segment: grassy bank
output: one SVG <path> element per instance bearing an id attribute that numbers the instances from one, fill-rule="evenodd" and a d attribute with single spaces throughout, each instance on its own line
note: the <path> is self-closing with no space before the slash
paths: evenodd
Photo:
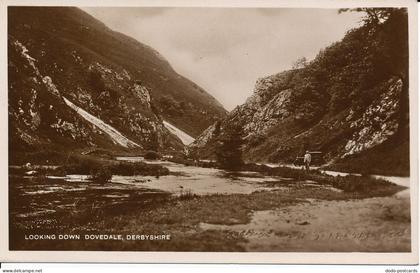
<path id="1" fill-rule="evenodd" d="M 78 174 L 95 176 L 109 178 L 109 175 L 117 175 L 132 176 L 136 175 L 153 176 L 169 175 L 169 170 L 163 166 L 147 164 L 143 162 L 127 162 L 89 155 L 69 155 L 64 162 L 57 162 L 62 164 L 52 167 L 40 165 L 20 166 L 9 166 L 9 174 L 16 175 L 23 175 L 29 171 L 36 171 L 36 175 L 40 176 L 51 175 L 57 175 L 59 176 L 71 174 Z"/>
<path id="2" fill-rule="evenodd" d="M 265 166 L 249 164 L 248 168 L 262 173 L 266 175 L 274 176 L 278 176 L 286 178 L 291 178 L 298 181 L 305 181 L 307 180 L 316 182 L 323 185 L 329 185 L 333 187 L 344 191 L 345 192 L 354 193 L 354 192 L 363 194 L 367 196 L 385 196 L 393 193 L 397 190 L 401 190 L 403 187 L 394 184 L 383 179 L 379 179 L 369 176 L 356 176 L 352 175 L 344 176 L 333 176 L 322 173 L 318 170 L 312 170 L 308 172 L 303 170 L 281 167 L 272 168 Z"/>
<path id="3" fill-rule="evenodd" d="M 247 163 L 240 167 L 237 171 L 253 171 L 270 176 L 277 176 L 285 178 L 291 178 L 297 181 L 311 180 L 324 185 L 329 185 L 338 189 L 340 189 L 346 192 L 356 192 L 374 196 L 378 195 L 383 196 L 392 193 L 396 190 L 401 189 L 401 187 L 382 179 L 378 179 L 367 175 L 357 176 L 353 175 L 343 176 L 333 176 L 323 173 L 319 170 L 312 170 L 308 172 L 303 170 L 286 167 L 276 167 L 274 168 L 263 165 L 252 163 Z M 197 162 L 190 160 L 174 158 L 171 161 L 189 166 L 193 165 L 194 166 L 210 168 L 221 168 L 216 162 Z"/>

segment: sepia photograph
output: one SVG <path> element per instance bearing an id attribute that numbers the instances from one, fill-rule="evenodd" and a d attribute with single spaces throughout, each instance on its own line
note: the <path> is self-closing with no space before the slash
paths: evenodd
<path id="1" fill-rule="evenodd" d="M 417 12 L 406 5 L 346 6 L 343 0 L 341 5 L 299 6 L 108 6 L 8 5 L 7 10 L 7 65 L 8 148 L 7 225 L 8 251 L 182 252 L 265 253 L 413 253 L 417 247 L 417 206 L 417 159 L 417 139 L 413 139 L 413 121 L 417 123 L 417 85 L 416 47 L 410 46 L 410 20 Z"/>

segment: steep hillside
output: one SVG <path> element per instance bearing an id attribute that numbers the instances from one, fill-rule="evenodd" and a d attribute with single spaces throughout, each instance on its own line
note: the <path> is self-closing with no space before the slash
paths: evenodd
<path id="1" fill-rule="evenodd" d="M 233 110 L 227 118 L 210 126 L 190 147 L 191 152 L 206 157 L 214 157 L 218 136 L 224 132 L 224 128 L 237 124 L 243 127 L 246 142 L 243 148 L 244 159 L 249 161 L 292 162 L 297 155 L 302 155 L 306 149 L 322 151 L 325 162 L 335 164 L 343 170 L 405 174 L 409 173 L 408 132 L 408 56 L 407 17 L 405 9 L 376 9 L 377 20 L 366 15 L 363 26 L 349 31 L 343 39 L 321 51 L 315 59 L 294 69 L 264 78 L 257 81 L 253 95 L 242 105 Z"/>
<path id="2" fill-rule="evenodd" d="M 131 38 L 107 28 L 104 24 L 77 8 L 8 7 L 8 58 L 9 80 L 9 133 L 12 150 L 28 150 L 43 146 L 52 146 L 68 148 L 93 147 L 134 148 L 145 150 L 157 145 L 162 150 L 183 150 L 183 143 L 163 125 L 163 119 L 192 136 L 196 136 L 217 119 L 225 115 L 225 111 L 216 100 L 195 84 L 175 72 L 167 61 L 153 49 Z M 132 143 L 129 145 L 121 145 L 121 143 Z M 104 125 L 98 127 L 98 122 Z"/>

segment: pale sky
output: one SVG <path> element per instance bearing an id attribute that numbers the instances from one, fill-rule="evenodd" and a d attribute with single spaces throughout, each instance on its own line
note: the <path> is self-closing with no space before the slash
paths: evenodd
<path id="1" fill-rule="evenodd" d="M 339 14 L 335 9 L 249 8 L 143 8 L 139 7 L 119 8 L 82 8 L 111 28 L 128 35 L 152 47 L 161 53 L 178 73 L 197 83 L 224 105 L 227 110 L 231 110 L 237 105 L 242 104 L 252 93 L 257 78 L 263 77 L 289 69 L 298 58 L 305 57 L 309 60 L 313 59 L 321 49 L 343 38 L 346 31 L 359 25 L 360 17 L 359 13 L 347 13 Z"/>

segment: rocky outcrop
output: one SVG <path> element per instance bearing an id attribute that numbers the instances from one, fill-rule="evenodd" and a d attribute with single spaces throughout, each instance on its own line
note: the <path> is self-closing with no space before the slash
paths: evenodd
<path id="1" fill-rule="evenodd" d="M 199 149 L 204 147 L 210 143 L 210 142 L 213 138 L 214 133 L 216 129 L 217 124 L 215 123 L 210 126 L 194 141 L 189 145 L 189 149 Z"/>
<path id="2" fill-rule="evenodd" d="M 114 128 L 113 127 L 92 115 L 88 113 L 81 108 L 75 105 L 63 96 L 64 102 L 71 108 L 76 111 L 77 115 L 78 114 L 93 125 L 97 127 L 104 132 L 111 138 L 113 142 L 127 148 L 133 148 L 140 147 L 140 145 L 130 140 L 124 136 Z"/>
<path id="3" fill-rule="evenodd" d="M 194 140 L 194 138 L 193 138 L 183 131 L 176 127 L 170 123 L 166 121 L 163 121 L 163 124 L 169 131 L 180 139 L 184 145 L 188 145 L 192 143 Z"/>
<path id="4" fill-rule="evenodd" d="M 31 57 L 29 50 L 19 41 L 9 37 L 9 57 L 8 61 L 9 71 L 9 122 L 10 128 L 9 133 L 11 138 L 12 148 L 23 149 L 44 144 L 53 144 L 55 141 L 63 143 L 65 139 L 79 143 L 81 146 L 86 145 L 95 146 L 94 139 L 101 140 L 103 138 L 94 127 L 83 122 L 74 115 L 71 109 L 67 108 L 61 97 L 60 93 L 50 77 L 42 74 L 37 66 L 38 62 L 35 58 Z"/>
<path id="5" fill-rule="evenodd" d="M 244 137 L 249 145 L 252 145 L 264 138 L 270 129 L 278 125 L 292 114 L 288 109 L 292 92 L 287 83 L 287 82 L 294 72 L 292 70 L 281 73 L 257 80 L 253 93 L 246 101 L 243 105 L 239 106 L 233 110 L 225 120 L 216 122 L 204 131 L 189 147 L 191 152 L 201 151 L 197 154 L 213 157 L 212 149 L 206 149 L 214 144 L 220 130 L 229 123 L 233 123 L 242 124 L 244 131 Z"/>
<path id="6" fill-rule="evenodd" d="M 18 102 L 17 112 L 10 111 L 10 114 L 13 118 L 15 123 L 23 122 L 33 132 L 24 134 L 24 130 L 20 128 L 22 139 L 28 145 L 41 143 L 33 142 L 33 139 L 41 139 L 28 137 L 32 134 L 42 134 L 43 132 L 38 130 L 42 122 L 44 127 L 54 129 L 54 133 L 61 137 L 69 136 L 73 140 L 88 139 L 88 132 L 79 127 L 83 122 L 73 115 L 65 116 L 70 113 L 62 113 L 61 106 L 52 104 L 47 107 L 50 115 L 57 116 L 46 119 L 39 111 L 44 99 L 38 97 L 39 89 L 44 88 L 47 92 L 43 95 L 57 100 L 61 105 L 61 100 L 89 123 L 82 126 L 92 127 L 92 131 L 103 136 L 102 132 L 109 136 L 111 142 L 126 148 L 135 148 L 146 147 L 152 136 L 156 136 L 161 147 L 168 147 L 171 143 L 165 143 L 165 139 L 172 139 L 175 148 L 180 146 L 165 127 L 159 117 L 154 114 L 151 108 L 151 100 L 149 92 L 140 82 L 131 83 L 131 77 L 127 71 L 118 72 L 98 62 L 89 65 L 87 70 L 93 82 L 94 91 L 76 85 L 74 90 L 66 92 L 70 99 L 83 107 L 78 106 L 62 95 L 50 76 L 43 76 L 37 66 L 38 61 L 30 55 L 29 50 L 20 42 L 10 38 L 10 44 L 14 47 L 16 56 L 30 71 L 34 75 L 31 79 L 37 86 L 31 87 L 28 105 L 28 118 L 25 117 L 23 108 L 24 102 L 21 98 Z M 140 145 L 129 139 L 112 126 L 102 120 L 106 120 L 144 145 Z M 72 55 L 80 66 L 82 58 L 77 55 L 77 51 L 72 51 Z M 86 144 L 90 146 L 98 146 L 93 135 Z M 136 105 L 131 104 L 126 98 L 131 95 L 135 99 Z M 18 69 L 18 62 L 11 58 L 10 65 Z M 116 93 L 127 88 L 129 94 L 125 96 Z M 16 70 L 17 75 L 23 76 L 22 71 Z M 50 130 L 48 139 L 54 138 Z M 17 83 L 10 81 L 11 88 Z M 77 119 L 77 124 L 71 120 Z M 58 117 L 58 113 L 63 114 Z"/>
<path id="7" fill-rule="evenodd" d="M 33 58 L 37 60 L 37 65 L 43 75 L 50 77 L 59 90 L 66 93 L 74 92 L 77 96 L 80 92 L 93 94 L 91 88 L 102 89 L 101 83 L 95 86 L 79 83 L 82 82 L 95 84 L 95 80 L 102 78 L 103 83 L 117 93 L 124 95 L 131 90 L 134 96 L 139 94 L 140 100 L 148 101 L 142 97 L 145 93 L 135 86 L 136 82 L 150 93 L 150 102 L 155 107 L 154 112 L 171 122 L 175 126 L 195 137 L 216 120 L 224 116 L 226 112 L 220 104 L 202 88 L 175 72 L 167 60 L 152 48 L 139 42 L 132 38 L 111 30 L 101 22 L 77 8 L 65 7 L 9 7 L 8 12 L 8 34 L 26 46 Z M 175 103 L 184 106 L 181 111 L 173 111 L 163 103 L 161 99 L 169 96 L 174 99 Z M 108 94 L 109 89 L 95 91 L 103 93 L 101 98 L 106 99 L 108 95 L 112 100 L 114 93 Z M 129 81 L 130 87 L 121 83 Z M 79 86 L 83 91 L 75 91 Z M 102 93 L 93 95 L 94 99 Z"/>
<path id="8" fill-rule="evenodd" d="M 133 39 L 109 29 L 103 24 L 79 9 L 66 8 L 11 7 L 8 12 L 9 80 L 9 110 L 10 138 L 14 139 L 12 145 L 14 149 L 38 149 L 37 146 L 57 146 L 69 149 L 88 147 L 101 147 L 115 149 L 158 149 L 162 152 L 182 152 L 185 146 L 180 138 L 164 126 L 163 120 L 167 116 L 172 125 L 185 133 L 194 135 L 204 129 L 225 112 L 217 101 L 196 85 L 176 73 L 165 59 L 153 49 L 138 42 Z M 176 104 L 185 106 L 180 114 L 170 112 L 160 104 L 160 97 L 170 94 Z"/>
<path id="9" fill-rule="evenodd" d="M 352 30 L 340 41 L 322 50 L 315 59 L 301 67 L 273 75 L 257 80 L 253 94 L 244 103 L 233 110 L 227 117 L 212 125 L 189 146 L 190 153 L 197 157 L 214 158 L 217 151 L 218 138 L 225 132 L 225 128 L 241 126 L 244 132 L 243 156 L 245 161 L 262 162 L 292 162 L 306 150 L 321 151 L 324 163 L 337 163 L 349 170 L 347 161 L 354 165 L 362 158 L 365 166 L 358 166 L 357 171 L 370 171 L 369 167 L 383 173 L 385 168 L 395 168 L 396 172 L 406 174 L 409 169 L 407 148 L 409 143 L 408 124 L 408 78 L 407 37 L 403 35 L 395 38 L 395 29 L 403 29 L 407 21 L 406 12 L 396 9 L 387 21 L 378 28 L 368 24 Z M 375 159 L 373 163 L 368 159 Z"/>
<path id="10" fill-rule="evenodd" d="M 382 87 L 384 91 L 377 100 L 374 101 L 366 110 L 363 114 L 362 117 L 352 122 L 350 127 L 355 130 L 352 136 L 345 145 L 343 157 L 354 154 L 360 153 L 383 143 L 397 132 L 399 125 L 398 115 L 400 106 L 399 99 L 401 95 L 403 84 L 401 79 L 394 78 L 391 79 Z M 348 119 L 351 119 L 351 112 Z"/>
<path id="11" fill-rule="evenodd" d="M 291 90 L 286 89 L 281 91 L 265 104 L 260 107 L 249 116 L 249 120 L 244 127 L 247 136 L 251 136 L 255 134 L 265 134 L 269 128 L 275 126 L 282 120 L 286 118 L 290 115 L 289 111 L 287 109 L 287 104 L 289 100 L 291 94 Z M 248 101 L 247 106 L 248 108 Z"/>
<path id="12" fill-rule="evenodd" d="M 326 115 L 316 123 L 310 126 L 299 126 L 295 118 L 297 113 L 289 108 L 293 95 L 293 89 L 289 88 L 270 94 L 276 85 L 274 80 L 275 76 L 271 76 L 264 80 L 258 81 L 253 95 L 242 105 L 233 110 L 228 117 L 219 124 L 222 131 L 224 126 L 231 123 L 242 124 L 245 134 L 244 156 L 250 161 L 271 161 L 284 160 L 292 160 L 298 154 L 302 153 L 302 147 L 307 143 L 312 150 L 320 150 L 325 153 L 329 160 L 336 158 L 343 158 L 347 156 L 362 153 L 389 140 L 399 129 L 400 98 L 402 90 L 402 80 L 396 76 L 378 87 L 380 96 L 376 99 L 363 110 L 350 107 L 345 109 L 337 115 Z M 211 151 L 217 137 L 215 133 L 216 123 L 202 133 L 188 148 L 192 151 L 201 151 L 197 153 L 209 158 L 215 155 L 205 151 Z M 268 146 L 270 142 L 275 144 Z"/>

